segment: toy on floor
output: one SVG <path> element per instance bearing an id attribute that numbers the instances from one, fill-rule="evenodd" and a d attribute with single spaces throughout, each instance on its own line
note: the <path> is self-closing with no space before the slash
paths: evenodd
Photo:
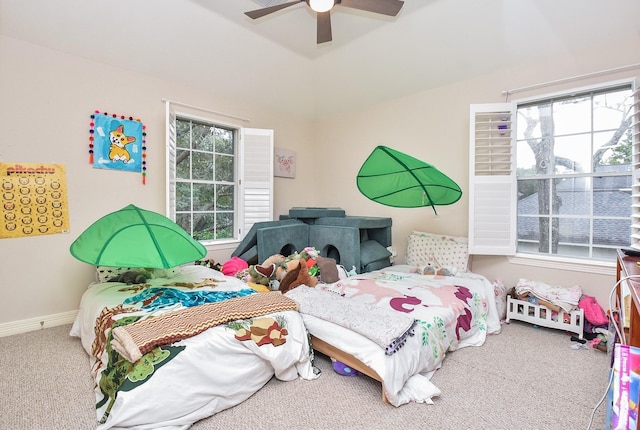
<path id="1" fill-rule="evenodd" d="M 339 374 L 344 376 L 348 376 L 352 377 L 361 375 L 361 372 L 357 371 L 358 370 L 353 369 L 345 364 L 332 358 L 331 357 L 332 365 L 332 366 L 335 372 Z"/>

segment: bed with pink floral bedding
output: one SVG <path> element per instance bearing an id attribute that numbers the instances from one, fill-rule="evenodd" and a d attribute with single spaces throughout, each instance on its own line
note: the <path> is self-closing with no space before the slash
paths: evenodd
<path id="1" fill-rule="evenodd" d="M 330 284 L 318 284 L 313 295 L 302 286 L 285 293 L 297 301 L 306 326 L 311 335 L 314 349 L 381 381 L 384 399 L 396 407 L 409 402 L 431 403 L 441 391 L 429 381 L 434 372 L 441 367 L 447 354 L 460 348 L 483 345 L 488 334 L 499 333 L 500 327 L 493 285 L 485 277 L 450 266 L 446 276 L 429 274 L 425 275 L 425 267 L 433 263 L 433 258 L 415 258 L 410 265 L 397 265 L 367 273 L 354 275 Z M 454 261 L 441 250 L 437 257 L 438 261 Z M 417 237 L 409 243 L 421 250 L 425 249 Z M 356 317 L 350 319 L 341 313 L 343 309 Z M 456 258 L 460 259 L 456 241 Z M 429 256 L 433 256 L 433 249 L 429 248 Z M 467 264 L 465 255 L 463 259 L 465 270 Z M 397 314 L 399 318 L 392 318 L 391 314 Z"/>

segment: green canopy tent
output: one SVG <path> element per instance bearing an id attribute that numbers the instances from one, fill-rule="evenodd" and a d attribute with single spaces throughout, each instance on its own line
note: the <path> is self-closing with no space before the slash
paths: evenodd
<path id="1" fill-rule="evenodd" d="M 104 216 L 87 228 L 70 246 L 70 253 L 79 260 L 96 266 L 154 268 L 170 268 L 200 259 L 206 255 L 207 251 L 203 245 L 194 239 L 178 225 L 161 214 L 139 208 L 133 205 L 128 205 L 122 209 Z"/>
<path id="2" fill-rule="evenodd" d="M 431 206 L 437 216 L 436 205 L 449 205 L 458 201 L 462 195 L 460 187 L 450 178 L 431 165 L 408 155 L 384 146 L 377 146 L 362 165 L 357 176 L 357 186 L 360 192 L 369 199 L 387 206 L 403 208 L 410 208 Z"/>

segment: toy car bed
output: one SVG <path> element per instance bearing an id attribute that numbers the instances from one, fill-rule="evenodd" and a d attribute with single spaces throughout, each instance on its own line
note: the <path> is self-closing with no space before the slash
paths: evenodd
<path id="1" fill-rule="evenodd" d="M 354 369 L 382 382 L 383 398 L 396 407 L 411 402 L 430 402 L 441 393 L 430 381 L 433 372 L 442 365 L 446 353 L 463 347 L 483 345 L 488 333 L 499 333 L 500 327 L 492 284 L 482 276 L 467 272 L 466 242 L 456 238 L 414 232 L 409 241 L 408 265 L 395 266 L 346 278 L 332 284 L 318 284 L 314 290 L 300 285 L 285 294 L 298 302 L 306 325 L 311 335 L 314 349 Z M 439 262 L 439 268 L 450 268 L 439 275 L 430 274 L 435 267 L 434 262 Z M 451 264 L 457 260 L 465 262 L 457 267 Z M 447 245 L 450 249 L 446 252 L 442 245 Z"/>
<path id="2" fill-rule="evenodd" d="M 79 312 L 70 334 L 79 337 L 91 360 L 91 372 L 95 380 L 96 407 L 99 429 L 120 428 L 151 429 L 185 429 L 197 421 L 240 403 L 256 392 L 274 376 L 284 381 L 315 378 L 307 332 L 296 303 L 277 292 L 257 293 L 240 280 L 202 266 L 178 267 L 177 273 L 150 279 L 144 284 L 129 285 L 119 282 L 99 282 L 91 284 L 82 298 Z"/>

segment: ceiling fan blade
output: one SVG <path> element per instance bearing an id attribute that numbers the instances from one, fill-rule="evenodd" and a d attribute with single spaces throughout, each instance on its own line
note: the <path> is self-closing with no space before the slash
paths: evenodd
<path id="1" fill-rule="evenodd" d="M 301 2 L 305 2 L 305 0 L 297 0 L 281 4 L 259 9 L 247 12 L 244 14 L 253 19 L 257 19 L 277 11 L 293 5 L 297 4 Z"/>
<path id="2" fill-rule="evenodd" d="M 397 16 L 405 1 L 395 0 L 342 0 L 337 2 L 342 6 L 391 16 Z"/>
<path id="3" fill-rule="evenodd" d="M 328 42 L 332 40 L 332 33 L 330 15 L 330 11 L 325 12 L 317 12 L 317 44 Z"/>

